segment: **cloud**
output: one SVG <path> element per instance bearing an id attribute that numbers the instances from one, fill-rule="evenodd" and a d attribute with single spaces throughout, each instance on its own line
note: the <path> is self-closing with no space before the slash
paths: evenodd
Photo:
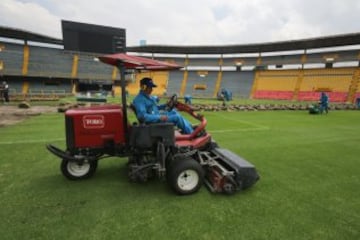
<path id="1" fill-rule="evenodd" d="M 61 19 L 127 29 L 127 45 L 131 46 L 138 45 L 140 40 L 144 39 L 149 44 L 182 45 L 212 45 L 235 44 L 280 41 L 354 32 L 358 32 L 359 28 L 357 23 L 360 10 L 360 3 L 356 0 L 294 0 L 290 1 L 274 0 L 255 0 L 249 1 L 227 0 L 184 0 L 180 1 L 162 0 L 126 0 L 108 0 L 94 1 L 80 0 L 76 1 L 70 0 L 59 1 L 55 0 L 0 0 L 0 13 L 1 25 L 19 28 L 54 37 L 61 38 Z"/>
<path id="2" fill-rule="evenodd" d="M 39 5 L 35 3 L 10 0 L 2 0 L 0 4 L 0 11 L 1 25 L 31 31 L 36 33 L 48 35 L 54 37 L 61 38 L 61 27 L 60 23 L 59 18 L 51 13 L 46 9 Z"/>
<path id="3" fill-rule="evenodd" d="M 223 3 L 219 5 L 211 8 L 214 15 L 214 18 L 218 21 L 220 21 L 227 18 L 231 13 L 231 8 L 227 5 Z"/>

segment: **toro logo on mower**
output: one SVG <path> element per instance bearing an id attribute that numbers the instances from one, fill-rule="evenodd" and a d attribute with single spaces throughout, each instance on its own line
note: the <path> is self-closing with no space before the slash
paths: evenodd
<path id="1" fill-rule="evenodd" d="M 84 115 L 83 118 L 83 125 L 85 129 L 103 128 L 105 126 L 105 122 L 104 117 L 103 115 Z"/>

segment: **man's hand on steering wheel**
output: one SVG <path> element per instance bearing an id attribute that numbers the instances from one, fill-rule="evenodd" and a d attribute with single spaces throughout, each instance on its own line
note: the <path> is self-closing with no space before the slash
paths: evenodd
<path id="1" fill-rule="evenodd" d="M 176 108 L 177 103 L 178 103 L 177 99 L 177 95 L 175 94 L 173 94 L 170 98 L 166 104 L 168 112 L 169 111 L 171 111 L 175 106 Z"/>

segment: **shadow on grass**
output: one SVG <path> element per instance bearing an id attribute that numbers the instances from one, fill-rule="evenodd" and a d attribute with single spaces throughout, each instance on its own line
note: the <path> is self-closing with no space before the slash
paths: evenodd
<path id="1" fill-rule="evenodd" d="M 126 164 L 126 160 L 117 158 L 111 158 L 99 161 L 97 170 L 91 178 L 77 181 L 70 180 L 63 176 L 60 170 L 60 162 L 52 167 L 49 172 L 49 168 L 43 169 L 31 178 L 24 190 L 33 189 L 30 191 L 39 191 L 39 194 L 70 195 L 76 196 L 77 195 L 84 195 L 90 198 L 94 197 L 98 198 L 102 196 L 109 195 L 116 198 L 123 198 L 125 194 L 129 197 L 133 195 L 136 199 L 140 196 L 147 199 L 168 198 L 169 196 L 180 197 L 170 187 L 166 180 L 159 179 L 155 177 L 144 183 L 135 183 L 128 180 L 128 172 Z M 220 193 L 211 193 L 204 184 L 198 193 L 202 195 L 206 192 L 205 196 L 209 197 L 224 198 L 241 196 L 246 198 L 260 190 L 259 182 L 254 186 L 247 190 L 238 192 L 232 195 L 228 195 Z"/>
<path id="2" fill-rule="evenodd" d="M 152 197 L 150 196 L 169 195 L 174 194 L 169 187 L 166 181 L 160 180 L 155 177 L 144 183 L 138 183 L 130 182 L 127 176 L 127 168 L 125 163 L 102 166 L 100 162 L 97 171 L 91 178 L 82 180 L 75 180 L 77 181 L 70 180 L 63 176 L 59 168 L 58 173 L 54 173 L 35 178 L 30 181 L 30 187 L 28 184 L 27 188 L 40 189 L 45 192 L 73 194 L 83 193 L 87 195 L 103 195 L 112 192 L 116 195 L 120 196 L 125 194 L 132 195 L 140 195 L 146 198 Z"/>

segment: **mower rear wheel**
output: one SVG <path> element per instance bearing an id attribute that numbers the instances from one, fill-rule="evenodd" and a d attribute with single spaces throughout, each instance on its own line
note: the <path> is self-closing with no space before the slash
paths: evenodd
<path id="1" fill-rule="evenodd" d="M 203 184 L 204 174 L 203 168 L 201 166 L 198 162 L 191 158 L 186 158 L 184 159 L 178 159 L 171 163 L 167 178 L 169 184 L 174 191 L 180 195 L 188 195 L 197 192 Z"/>
<path id="2" fill-rule="evenodd" d="M 97 160 L 90 161 L 86 161 L 82 163 L 81 164 L 76 162 L 70 161 L 66 159 L 63 159 L 61 163 L 61 171 L 63 175 L 67 178 L 71 180 L 78 180 L 90 178 L 95 172 L 97 168 L 98 162 Z"/>

